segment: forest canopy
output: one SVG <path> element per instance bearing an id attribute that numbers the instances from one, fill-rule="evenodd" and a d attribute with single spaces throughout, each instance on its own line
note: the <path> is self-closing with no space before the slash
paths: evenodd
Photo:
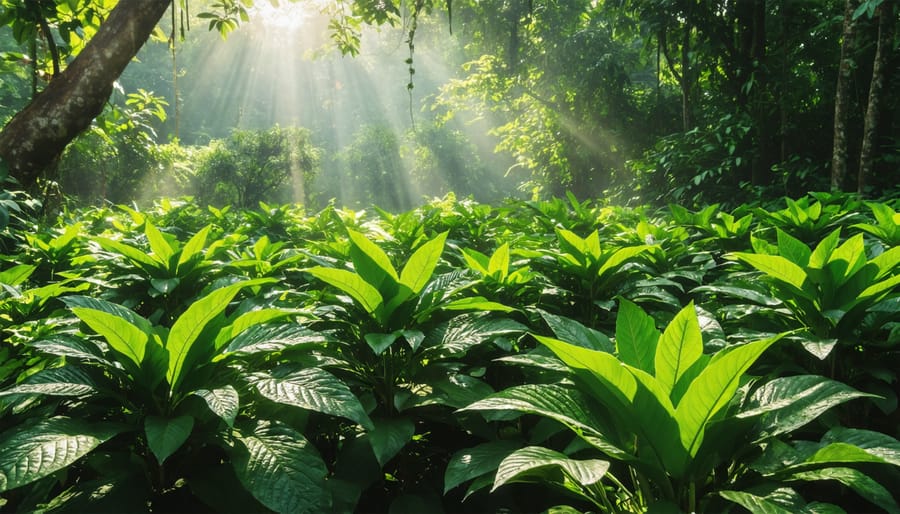
<path id="1" fill-rule="evenodd" d="M 761 0 L 701 2 L 686 0 L 418 2 L 250 2 L 246 0 L 147 2 L 142 9 L 112 0 L 3 0 L 2 67 L 0 154 L 21 186 L 50 181 L 83 200 L 126 201 L 163 195 L 200 194 L 205 201 L 246 203 L 236 191 L 258 186 L 242 184 L 221 159 L 241 161 L 245 174 L 269 184 L 258 195 L 322 205 L 333 199 L 349 205 L 377 204 L 390 209 L 407 209 L 425 198 L 452 191 L 484 200 L 505 196 L 552 197 L 571 191 L 581 198 L 604 196 L 623 202 L 729 202 L 739 190 L 756 197 L 795 196 L 811 190 L 843 190 L 884 197 L 896 186 L 900 125 L 897 102 L 897 2 L 893 0 L 786 2 Z M 134 34 L 146 35 L 147 44 L 135 44 Z"/>

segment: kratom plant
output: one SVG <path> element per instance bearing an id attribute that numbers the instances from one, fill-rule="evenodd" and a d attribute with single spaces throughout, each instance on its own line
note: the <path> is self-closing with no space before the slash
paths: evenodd
<path id="1" fill-rule="evenodd" d="M 344 311 L 332 314 L 337 330 L 329 365 L 362 390 L 361 397 L 372 401 L 370 414 L 376 427 L 354 445 L 348 445 L 338 458 L 339 466 L 349 459 L 358 461 L 375 453 L 377 472 L 399 455 L 408 460 L 408 466 L 421 465 L 403 448 L 421 438 L 415 423 L 420 417 L 413 411 L 435 406 L 460 407 L 491 392 L 491 388 L 479 378 L 485 368 L 474 369 L 462 359 L 485 342 L 522 333 L 525 327 L 509 320 L 497 320 L 471 313 L 457 315 L 458 311 L 491 310 L 508 311 L 512 309 L 477 297 L 454 299 L 454 295 L 470 284 L 458 274 L 434 275 L 444 248 L 446 232 L 423 243 L 412 253 L 399 274 L 384 250 L 358 232 L 348 229 L 352 269 L 316 267 L 305 270 L 312 276 L 336 288 L 349 298 L 323 299 Z M 364 487 L 384 479 L 380 472 L 344 492 L 350 508 Z"/>
<path id="2" fill-rule="evenodd" d="M 216 255 L 234 241 L 227 238 L 208 241 L 212 228 L 211 224 L 206 226 L 183 243 L 162 232 L 148 219 L 142 219 L 143 233 L 147 244 L 130 244 L 106 237 L 97 236 L 92 239 L 102 249 L 95 252 L 96 258 L 103 262 L 108 262 L 113 275 L 109 281 L 110 291 L 104 293 L 108 299 L 134 309 L 151 320 L 169 323 L 185 308 L 190 300 L 208 284 L 212 282 Z"/>
<path id="3" fill-rule="evenodd" d="M 867 202 L 866 204 L 871 211 L 874 218 L 874 223 L 856 223 L 851 227 L 862 231 L 871 235 L 877 239 L 888 248 L 893 247 L 900 246 L 900 214 L 891 207 L 885 203 Z"/>
<path id="4" fill-rule="evenodd" d="M 821 240 L 829 233 L 842 225 L 851 224 L 859 215 L 842 201 L 834 202 L 825 197 L 821 201 L 812 196 L 806 196 L 796 200 L 785 198 L 786 207 L 781 210 L 770 210 L 762 208 L 757 208 L 753 211 L 761 220 L 776 228 L 788 233 L 794 237 L 808 244 Z"/>
<path id="5" fill-rule="evenodd" d="M 788 483 L 835 478 L 854 489 L 879 506 L 894 509 L 896 504 L 882 494 L 868 495 L 872 479 L 859 470 L 844 473 L 845 466 L 871 462 L 898 464 L 894 450 L 900 443 L 887 436 L 845 432 L 832 447 L 827 436 L 817 449 L 828 448 L 820 453 L 806 449 L 808 444 L 782 442 L 791 433 L 815 419 L 828 408 L 865 394 L 825 377 L 803 375 L 756 382 L 747 374 L 760 355 L 779 340 L 779 336 L 706 353 L 694 305 L 685 306 L 660 335 L 651 317 L 633 304 L 622 301 L 617 319 L 615 345 L 596 336 L 571 342 L 538 335 L 534 336 L 571 370 L 571 381 L 515 386 L 467 406 L 462 412 L 515 412 L 548 417 L 571 429 L 583 442 L 564 450 L 530 446 L 511 452 L 501 460 L 493 480 L 493 488 L 516 481 L 535 482 L 559 487 L 608 512 L 718 512 L 724 510 L 722 497 L 733 501 L 750 486 L 778 479 Z M 468 465 L 455 459 L 448 470 L 447 483 L 458 484 L 490 474 L 493 469 L 475 461 Z M 788 444 L 803 449 L 782 462 L 773 457 L 773 451 Z M 850 452 L 848 440 L 868 440 L 869 445 Z M 481 456 L 496 461 L 496 451 Z"/>
<path id="6" fill-rule="evenodd" d="M 65 359 L 65 365 L 44 369 L 0 393 L 0 398 L 17 400 L 22 422 L 6 430 L 0 439 L 0 493 L 22 488 L 46 491 L 55 506 L 77 503 L 85 510 L 100 509 L 105 498 L 116 495 L 118 510 L 197 509 L 204 503 L 218 508 L 258 511 L 262 506 L 278 512 L 317 512 L 331 504 L 325 463 L 283 409 L 268 408 L 266 401 L 342 417 L 365 427 L 373 426 L 358 400 L 342 382 L 322 369 L 289 367 L 244 371 L 241 360 L 261 352 L 278 352 L 295 345 L 323 344 L 324 339 L 293 324 L 270 324 L 291 313 L 269 308 L 227 313 L 230 303 L 243 290 L 260 288 L 271 280 L 250 280 L 215 289 L 191 304 L 169 327 L 157 325 L 119 305 L 86 297 L 69 297 L 64 300 L 78 319 L 103 339 L 67 332 L 33 343 L 34 350 Z M 18 497 L 20 509 L 30 509 L 28 490 Z"/>
<path id="7" fill-rule="evenodd" d="M 599 313 L 612 307 L 612 298 L 624 288 L 626 282 L 632 282 L 645 278 L 635 272 L 631 265 L 643 254 L 649 251 L 652 246 L 645 244 L 621 247 L 601 245 L 599 232 L 594 231 L 584 238 L 565 228 L 556 228 L 559 249 L 545 249 L 542 264 L 546 270 L 541 270 L 559 285 L 568 289 L 573 296 L 567 299 L 563 297 L 558 300 L 572 305 L 559 305 L 558 309 L 575 310 L 585 323 L 595 328 L 601 319 Z"/>
<path id="8" fill-rule="evenodd" d="M 539 282 L 539 275 L 531 271 L 530 266 L 522 262 L 512 261 L 513 252 L 508 243 L 502 243 L 490 257 L 472 248 L 462 248 L 462 255 L 467 266 L 479 279 L 479 284 L 473 285 L 472 289 L 500 302 L 512 305 L 524 302 L 533 304 L 540 292 L 534 285 Z"/>

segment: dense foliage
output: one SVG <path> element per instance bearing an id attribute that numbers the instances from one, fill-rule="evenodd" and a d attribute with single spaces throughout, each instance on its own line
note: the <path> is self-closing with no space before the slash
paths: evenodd
<path id="1" fill-rule="evenodd" d="M 65 211 L 51 223 L 38 223 L 22 201 L 0 238 L 0 511 L 376 511 L 459 512 L 564 510 L 573 511 L 818 512 L 900 511 L 894 492 L 900 487 L 897 374 L 900 364 L 900 255 L 898 202 L 864 202 L 848 195 L 818 194 L 771 204 L 745 204 L 735 209 L 621 208 L 575 199 L 484 204 L 449 196 L 400 213 L 262 204 L 256 209 L 200 207 L 192 199 L 159 201 L 146 210 L 117 206 Z"/>

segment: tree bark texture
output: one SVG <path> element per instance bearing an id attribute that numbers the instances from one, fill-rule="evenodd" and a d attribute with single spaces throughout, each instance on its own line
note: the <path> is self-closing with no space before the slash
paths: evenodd
<path id="1" fill-rule="evenodd" d="M 841 54 L 836 88 L 833 129 L 833 150 L 830 183 L 831 191 L 841 191 L 845 187 L 848 165 L 848 118 L 850 113 L 851 101 L 850 81 L 853 67 L 853 57 L 856 47 L 856 22 L 852 17 L 859 0 L 846 0 L 842 34 Z"/>
<path id="2" fill-rule="evenodd" d="M 894 27 L 894 9 L 891 1 L 885 1 L 877 9 L 878 21 L 878 34 L 871 81 L 869 90 L 867 110 L 864 121 L 864 127 L 859 166 L 857 191 L 863 195 L 873 173 L 874 163 L 877 154 L 879 130 L 882 109 L 885 93 L 885 84 L 888 80 L 891 72 L 889 65 L 891 56 Z"/>
<path id="3" fill-rule="evenodd" d="M 78 134 L 87 128 L 96 116 L 100 114 L 112 91 L 114 83 L 147 40 L 170 4 L 172 0 L 122 0 L 116 6 L 83 51 L 22 110 L 14 117 L 0 133 L 0 158 L 4 159 L 12 175 L 26 186 L 33 184 L 46 166 L 51 163 Z"/>

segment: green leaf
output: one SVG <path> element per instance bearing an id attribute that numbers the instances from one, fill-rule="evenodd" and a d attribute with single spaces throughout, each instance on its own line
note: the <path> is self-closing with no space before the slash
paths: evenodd
<path id="1" fill-rule="evenodd" d="M 146 254 L 144 251 L 118 241 L 113 240 L 100 237 L 93 238 L 100 246 L 108 251 L 115 252 L 125 257 L 144 270 L 150 272 L 161 269 L 165 269 L 165 264 L 158 262 L 153 258 Z"/>
<path id="2" fill-rule="evenodd" d="M 719 495 L 728 500 L 738 504 L 750 512 L 762 514 L 785 514 L 814 513 L 829 514 L 841 513 L 845 512 L 835 506 L 825 507 L 825 504 L 816 504 L 814 510 L 808 506 L 800 495 L 790 488 L 779 488 L 764 496 L 758 495 L 743 491 L 720 491 Z"/>
<path id="3" fill-rule="evenodd" d="M 503 281 L 509 274 L 510 255 L 509 244 L 504 242 L 501 246 L 496 249 L 488 264 L 488 270 L 490 275 L 495 275 L 498 280 Z"/>
<path id="4" fill-rule="evenodd" d="M 487 300 L 486 298 L 479 296 L 458 299 L 447 303 L 442 306 L 443 310 L 454 311 L 483 311 L 514 312 L 516 309 L 497 302 Z"/>
<path id="5" fill-rule="evenodd" d="M 185 370 L 191 371 L 191 363 L 188 359 L 194 346 L 200 335 L 210 322 L 221 314 L 232 300 L 242 288 L 272 281 L 265 279 L 257 279 L 236 283 L 216 290 L 190 305 L 185 311 L 174 323 L 168 335 L 165 346 L 169 353 L 168 370 L 166 376 L 173 390 L 177 390 L 183 378 Z M 205 349 L 211 354 L 214 349 L 214 341 L 204 342 Z"/>
<path id="6" fill-rule="evenodd" d="M 350 255 L 357 273 L 368 283 L 383 292 L 384 281 L 388 280 L 394 284 L 399 283 L 399 278 L 395 269 L 385 252 L 362 234 L 348 229 L 349 238 L 352 243 Z"/>
<path id="7" fill-rule="evenodd" d="M 841 382 L 814 375 L 798 375 L 772 379 L 754 390 L 736 417 L 741 418 L 760 417 L 758 435 L 760 440 L 791 432 L 807 424 L 832 407 L 859 397 L 874 396 L 859 391 Z"/>
<path id="8" fill-rule="evenodd" d="M 775 343 L 781 336 L 771 338 L 729 348 L 718 353 L 690 385 L 676 408 L 675 415 L 681 434 L 682 445 L 692 456 L 696 456 L 702 443 L 706 428 L 715 416 L 733 397 L 738 387 L 742 375 L 768 347 Z"/>
<path id="9" fill-rule="evenodd" d="M 182 267 L 190 262 L 194 258 L 201 255 L 206 243 L 206 239 L 212 228 L 212 225 L 207 225 L 191 237 L 181 250 L 177 264 L 176 274 L 183 275 Z"/>
<path id="10" fill-rule="evenodd" d="M 699 324 L 693 302 L 680 311 L 665 329 L 657 344 L 654 358 L 655 376 L 671 395 L 683 374 L 703 355 L 703 342 Z"/>
<path id="11" fill-rule="evenodd" d="M 74 314 L 105 339 L 113 350 L 126 357 L 130 362 L 125 363 L 134 372 L 140 369 L 149 339 L 148 334 L 127 320 L 110 313 L 93 309 L 77 307 L 71 309 Z"/>
<path id="12" fill-rule="evenodd" d="M 369 440 L 377 461 L 382 467 L 402 450 L 412 439 L 415 433 L 415 425 L 412 419 L 404 417 L 374 420 L 374 428 L 368 431 Z"/>
<path id="13" fill-rule="evenodd" d="M 233 454 L 232 462 L 237 476 L 246 489 L 262 504 L 273 511 L 281 513 L 313 514 L 330 510 L 331 498 L 326 485 L 327 468 L 315 449 L 302 434 L 285 425 L 258 421 L 251 425 L 241 427 L 234 432 L 236 444 Z"/>
<path id="14" fill-rule="evenodd" d="M 372 428 L 372 423 L 359 401 L 346 384 L 324 370 L 317 368 L 308 368 L 283 374 L 276 372 L 271 375 L 254 374 L 252 381 L 258 392 L 271 401 L 349 419 L 367 428 Z"/>
<path id="15" fill-rule="evenodd" d="M 194 418 L 187 415 L 171 418 L 156 416 L 146 416 L 144 426 L 148 445 L 159 463 L 163 464 L 165 460 L 181 447 L 190 435 L 194 424 Z"/>
<path id="16" fill-rule="evenodd" d="M 610 462 L 597 459 L 583 460 L 574 460 L 559 452 L 538 446 L 529 446 L 516 451 L 511 454 L 502 461 L 498 468 L 492 491 L 505 484 L 513 482 L 554 481 L 554 477 L 546 472 L 548 468 L 558 469 L 579 486 L 584 487 L 590 486 L 599 482 L 609 469 Z M 558 482 L 564 484 L 564 480 Z"/>
<path id="17" fill-rule="evenodd" d="M 328 340 L 324 332 L 314 331 L 295 323 L 275 323 L 250 326 L 231 340 L 224 349 L 225 354 L 232 353 L 243 355 L 277 352 L 293 347 L 305 345 L 322 344 Z"/>
<path id="18" fill-rule="evenodd" d="M 568 427 L 595 447 L 611 456 L 625 460 L 634 458 L 603 435 L 601 414 L 591 408 L 592 400 L 579 390 L 552 384 L 544 384 L 538 385 L 528 384 L 510 388 L 478 401 L 460 410 L 465 411 L 512 411 L 543 416 L 553 419 Z"/>
<path id="19" fill-rule="evenodd" d="M 615 343 L 617 356 L 624 362 L 648 373 L 655 374 L 655 368 L 654 361 L 661 335 L 656 328 L 654 319 L 633 303 L 621 298 L 619 305 L 619 309 L 616 321 Z"/>
<path id="20" fill-rule="evenodd" d="M 24 282 L 36 270 L 37 266 L 25 264 L 19 264 L 4 271 L 0 272 L 0 284 L 14 286 L 16 286 Z M 0 224 L 0 230 L 2 230 L 2 224 Z"/>
<path id="21" fill-rule="evenodd" d="M 804 243 L 785 232 L 777 228 L 778 253 L 800 267 L 805 268 L 808 264 L 812 251 Z"/>
<path id="22" fill-rule="evenodd" d="M 380 355 L 392 345 L 395 341 L 401 337 L 401 331 L 386 334 L 376 333 L 369 333 L 365 334 L 364 338 L 369 347 L 370 347 L 376 356 Z"/>
<path id="23" fill-rule="evenodd" d="M 53 417 L 46 419 L 42 419 L 31 425 L 22 425 L 4 432 L 0 438 L 0 493 L 31 483 L 67 467 L 123 430 L 120 426 L 98 422 L 87 422 L 64 417 Z"/>
<path id="24" fill-rule="evenodd" d="M 415 294 L 420 293 L 432 276 L 442 253 L 448 233 L 444 232 L 433 239 L 420 246 L 411 256 L 402 270 L 399 281 L 401 284 L 405 285 Z"/>
<path id="25" fill-rule="evenodd" d="M 870 430 L 850 428 L 836 426 L 829 430 L 822 439 L 823 442 L 832 443 L 842 443 L 864 452 L 882 461 L 900 467 L 900 441 L 888 435 Z"/>
<path id="26" fill-rule="evenodd" d="M 786 479 L 789 480 L 815 481 L 824 480 L 835 480 L 849 487 L 863 498 L 889 513 L 893 514 L 900 513 L 900 508 L 890 492 L 873 479 L 857 469 L 838 467 L 832 467 L 824 469 L 794 473 Z"/>
<path id="27" fill-rule="evenodd" d="M 339 289 L 350 296 L 355 300 L 370 314 L 374 314 L 379 307 L 383 304 L 383 298 L 379 291 L 371 284 L 355 273 L 345 270 L 321 267 L 315 267 L 304 270 L 313 276 Z"/>
<path id="28" fill-rule="evenodd" d="M 735 257 L 743 261 L 769 276 L 793 287 L 798 291 L 802 292 L 807 276 L 804 270 L 796 264 L 792 262 L 784 257 L 775 255 L 765 255 L 749 253 L 735 253 L 730 255 Z"/>
<path id="29" fill-rule="evenodd" d="M 99 386 L 93 378 L 81 369 L 74 366 L 63 366 L 65 367 L 44 369 L 30 376 L 21 383 L 0 392 L 0 397 L 19 394 L 27 394 L 57 396 L 83 396 L 95 393 Z"/>
<path id="30" fill-rule="evenodd" d="M 239 410 L 239 396 L 237 391 L 232 385 L 227 385 L 223 387 L 210 390 L 204 389 L 198 390 L 191 393 L 204 400 L 211 411 L 225 422 L 229 427 L 233 427 Z"/>
<path id="31" fill-rule="evenodd" d="M 587 327 L 577 321 L 565 317 L 552 314 L 542 310 L 538 310 L 541 316 L 551 329 L 556 337 L 560 340 L 579 346 L 609 353 L 613 353 L 614 346 L 607 336 L 600 332 Z"/>
<path id="32" fill-rule="evenodd" d="M 480 444 L 475 447 L 457 451 L 449 460 L 444 477 L 444 494 L 463 483 L 494 472 L 502 461 L 521 445 L 516 441 L 503 440 Z"/>
<path id="33" fill-rule="evenodd" d="M 145 231 L 151 250 L 157 261 L 163 264 L 167 269 L 171 258 L 174 254 L 174 250 L 172 246 L 169 242 L 157 228 L 148 221 L 145 224 Z"/>

